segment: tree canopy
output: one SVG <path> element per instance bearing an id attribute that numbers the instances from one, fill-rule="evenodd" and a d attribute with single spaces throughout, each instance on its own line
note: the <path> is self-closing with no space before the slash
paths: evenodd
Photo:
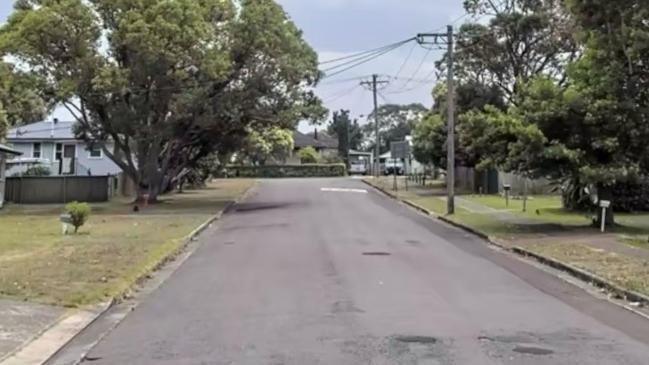
<path id="1" fill-rule="evenodd" d="M 53 105 L 47 103 L 48 97 L 48 91 L 45 86 L 37 76 L 19 70 L 11 64 L 4 62 L 0 62 L 0 141 L 4 138 L 6 132 L 6 128 L 42 120 L 47 112 L 51 110 Z"/>
<path id="2" fill-rule="evenodd" d="M 22 0 L 16 3 L 14 12 L 0 31 L 0 50 L 25 67 L 52 91 L 52 100 L 65 106 L 78 122 L 78 134 L 90 143 L 97 143 L 139 186 L 141 195 L 147 194 L 152 202 L 186 168 L 210 153 L 233 151 L 241 147 L 250 125 L 292 127 L 302 118 L 321 119 L 325 111 L 309 88 L 318 82 L 317 56 L 279 5 L 271 0 L 172 0 Z M 108 150 L 106 141 L 111 141 L 116 148 Z"/>
<path id="3" fill-rule="evenodd" d="M 293 134 L 292 130 L 275 127 L 270 127 L 268 128 L 251 128 L 248 134 L 242 153 L 255 165 L 264 165 L 269 161 L 283 164 L 290 155 L 294 147 Z"/>
<path id="4" fill-rule="evenodd" d="M 381 139 L 380 149 L 382 153 L 389 151 L 391 141 L 403 141 L 405 137 L 412 134 L 415 123 L 421 119 L 427 111 L 427 108 L 417 102 L 410 104 L 387 104 L 381 105 L 378 109 L 379 127 L 379 131 Z M 374 150 L 375 143 L 375 126 L 373 122 L 363 125 L 363 131 L 366 141 L 370 141 L 366 147 L 370 150 Z M 368 120 L 375 121 L 374 111 L 368 116 Z"/>
<path id="5" fill-rule="evenodd" d="M 338 148 L 339 156 L 343 158 L 347 164 L 348 163 L 347 158 L 349 149 L 358 150 L 363 140 L 363 134 L 360 126 L 357 120 L 352 121 L 349 115 L 351 111 L 347 110 L 341 110 L 333 113 L 333 116 L 331 121 L 327 127 L 327 133 L 332 136 L 336 136 L 338 140 Z"/>
<path id="6" fill-rule="evenodd" d="M 579 46 L 574 37 L 575 27 L 571 17 L 562 4 L 562 0 L 464 0 L 464 7 L 472 15 L 490 15 L 489 23 L 471 22 L 463 24 L 458 35 L 456 59 L 456 73 L 460 83 L 470 82 L 483 85 L 498 87 L 508 101 L 516 103 L 515 96 L 519 87 L 533 77 L 541 75 L 554 79 L 561 83 L 565 81 L 566 66 L 579 55 Z M 443 69 L 445 60 L 439 64 Z"/>

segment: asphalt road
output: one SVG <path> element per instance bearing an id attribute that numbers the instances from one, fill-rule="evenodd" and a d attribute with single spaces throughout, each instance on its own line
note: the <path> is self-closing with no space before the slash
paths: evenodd
<path id="1" fill-rule="evenodd" d="M 172 365 L 189 364 L 299 365 L 322 364 L 553 364 L 649 364 L 649 321 L 599 299 L 509 255 L 492 250 L 482 242 L 458 230 L 432 221 L 372 191 L 341 191 L 336 189 L 367 189 L 361 182 L 352 179 L 264 180 L 250 198 L 228 214 L 219 226 L 204 232 L 202 244 L 178 271 L 93 349 L 86 364 Z"/>

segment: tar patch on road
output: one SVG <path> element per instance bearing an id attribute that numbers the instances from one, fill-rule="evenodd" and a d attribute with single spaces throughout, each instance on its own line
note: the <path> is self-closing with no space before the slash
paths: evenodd
<path id="1" fill-rule="evenodd" d="M 521 346 L 517 346 L 512 350 L 515 352 L 523 354 L 536 355 L 549 355 L 555 353 L 552 350 L 544 348 L 532 346 L 527 346 L 523 345 Z"/>
<path id="2" fill-rule="evenodd" d="M 425 336 L 395 336 L 394 339 L 395 340 L 399 342 L 407 343 L 412 344 L 410 343 L 427 344 L 433 344 L 437 343 L 437 339 L 435 337 Z"/>
<path id="3" fill-rule="evenodd" d="M 390 256 L 391 254 L 392 253 L 384 252 L 363 252 L 362 255 L 365 256 Z"/>

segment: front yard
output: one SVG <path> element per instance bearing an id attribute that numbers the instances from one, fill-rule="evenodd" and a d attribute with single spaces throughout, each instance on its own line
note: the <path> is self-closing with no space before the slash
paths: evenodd
<path id="1" fill-rule="evenodd" d="M 118 200 L 108 203 L 94 204 L 90 219 L 76 235 L 62 235 L 59 220 L 62 206 L 8 206 L 0 214 L 0 296 L 51 304 L 70 306 L 79 306 L 107 300 L 127 290 L 132 286 L 135 280 L 145 274 L 164 258 L 179 248 L 187 235 L 210 217 L 222 210 L 228 203 L 241 195 L 254 184 L 253 180 L 233 180 L 217 180 L 204 189 L 163 197 L 163 202 L 135 213 L 127 200 Z"/>

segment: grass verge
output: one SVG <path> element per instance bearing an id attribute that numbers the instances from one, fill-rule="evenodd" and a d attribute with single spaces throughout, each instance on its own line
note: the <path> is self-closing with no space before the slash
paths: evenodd
<path id="1" fill-rule="evenodd" d="M 563 243 L 556 243 L 552 244 L 538 244 L 526 246 L 526 249 L 543 256 L 548 257 L 581 269 L 585 270 L 610 281 L 618 285 L 645 295 L 649 295 L 649 262 L 635 257 L 625 256 L 610 252 L 579 244 Z"/>
<path id="2" fill-rule="evenodd" d="M 44 205 L 36 206 L 9 206 L 0 215 L 0 231 L 2 235 L 0 242 L 0 296 L 64 306 L 75 307 L 107 300 L 125 291 L 132 286 L 137 279 L 148 272 L 182 245 L 186 236 L 201 224 L 242 194 L 254 184 L 254 180 L 220 180 L 212 183 L 205 189 L 163 197 L 162 202 L 135 213 L 127 200 L 117 200 L 107 203 L 93 205 L 93 211 L 89 220 L 76 235 L 63 236 L 58 218 L 63 206 Z"/>

